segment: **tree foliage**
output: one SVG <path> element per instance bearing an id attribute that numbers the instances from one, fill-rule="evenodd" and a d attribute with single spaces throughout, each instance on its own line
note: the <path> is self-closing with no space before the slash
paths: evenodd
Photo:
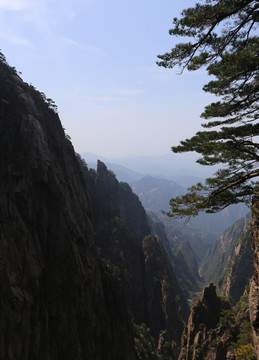
<path id="1" fill-rule="evenodd" d="M 174 36 L 188 38 L 187 42 L 180 42 L 170 52 L 157 56 L 160 60 L 157 65 L 169 68 L 180 66 L 181 72 L 185 69 L 192 71 L 206 66 L 208 74 L 213 76 L 213 80 L 204 86 L 203 90 L 217 96 L 220 99 L 206 106 L 201 116 L 207 121 L 202 125 L 206 130 L 198 132 L 192 138 L 181 141 L 180 145 L 172 147 L 172 151 L 176 153 L 194 151 L 201 155 L 197 162 L 203 165 L 211 166 L 221 164 L 221 168 L 203 184 L 200 183 L 190 188 L 186 195 L 170 200 L 171 210 L 168 216 L 184 216 L 197 215 L 200 211 L 215 212 L 235 203 L 244 202 L 250 203 L 251 197 L 259 192 L 259 185 L 256 179 L 259 174 L 259 146 L 258 142 L 259 128 L 258 120 L 259 78 L 259 39 L 257 35 L 259 18 L 259 2 L 254 0 L 205 0 L 205 1 L 183 11 L 180 18 L 173 18 L 173 28 L 168 32 Z"/>

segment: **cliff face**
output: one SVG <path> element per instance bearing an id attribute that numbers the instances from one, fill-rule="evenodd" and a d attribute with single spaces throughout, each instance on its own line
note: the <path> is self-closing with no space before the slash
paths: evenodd
<path id="1" fill-rule="evenodd" d="M 0 61 L 0 130 L 1 134 L 0 151 L 0 282 L 0 358 L 13 360 L 98 359 L 136 359 L 127 312 L 115 283 L 108 273 L 101 270 L 96 254 L 90 214 L 89 202 L 82 176 L 72 145 L 66 138 L 57 114 L 34 88 L 25 84 L 5 62 Z"/>
<path id="2" fill-rule="evenodd" d="M 251 230 L 249 226 L 246 226 L 243 233 L 239 237 L 235 246 L 233 255 L 229 262 L 226 265 L 225 270 L 220 281 L 219 280 L 220 291 L 222 295 L 233 298 L 236 302 L 240 299 L 249 280 L 253 274 L 253 253 L 251 243 Z"/>
<path id="3" fill-rule="evenodd" d="M 250 317 L 253 330 L 253 337 L 255 349 L 256 351 L 257 359 L 259 359 L 259 216 L 258 218 L 259 201 L 258 197 L 255 196 L 253 200 L 253 207 L 254 211 L 253 215 L 253 219 L 251 223 L 252 236 L 252 240 L 254 260 L 254 274 L 250 282 L 249 304 L 250 310 Z"/>
<path id="4" fill-rule="evenodd" d="M 229 308 L 228 304 L 221 301 L 216 295 L 215 286 L 211 284 L 204 289 L 203 295 L 202 299 L 198 300 L 192 307 L 191 313 L 188 322 L 188 324 L 183 334 L 182 340 L 181 353 L 179 359 L 182 360 L 189 360 L 193 359 L 197 360 L 201 359 L 205 359 L 209 352 L 211 343 L 216 337 L 220 335 L 220 330 L 214 330 L 217 326 L 220 316 L 221 311 Z M 219 353 L 219 357 L 215 357 L 215 359 L 224 359 L 226 354 L 226 349 L 221 349 L 222 346 L 219 346 L 219 350 L 215 350 Z"/>
<path id="5" fill-rule="evenodd" d="M 220 286 L 222 294 L 228 296 L 232 296 L 237 302 L 245 289 L 245 287 L 253 273 L 251 240 L 250 221 L 251 217 L 248 214 L 246 217 L 242 218 L 237 221 L 223 233 L 221 237 L 217 240 L 212 248 L 209 252 L 207 258 L 202 262 L 200 271 L 206 282 L 213 282 Z"/>

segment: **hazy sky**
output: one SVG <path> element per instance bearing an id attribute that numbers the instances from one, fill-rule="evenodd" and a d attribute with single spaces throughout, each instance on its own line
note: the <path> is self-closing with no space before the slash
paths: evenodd
<path id="1" fill-rule="evenodd" d="M 178 16 L 183 8 L 193 6 L 196 1 L 184 0 L 56 0 L 0 0 L 0 48 L 9 63 L 22 73 L 23 80 L 33 85 L 56 102 L 62 123 L 68 133 L 77 152 L 91 152 L 108 157 L 121 156 L 132 154 L 160 154 L 169 153 L 172 145 L 178 144 L 179 140 L 189 137 L 199 130 L 202 120 L 199 116 L 204 106 L 211 101 L 211 97 L 202 91 L 202 87 L 208 80 L 205 70 L 177 75 L 177 70 L 159 68 L 156 64 L 157 55 L 169 51 L 177 40 L 167 34 L 174 16 Z"/>

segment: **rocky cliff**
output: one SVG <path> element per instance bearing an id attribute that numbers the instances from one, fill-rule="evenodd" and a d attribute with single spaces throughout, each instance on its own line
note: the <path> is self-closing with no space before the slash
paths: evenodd
<path id="1" fill-rule="evenodd" d="M 117 284 L 108 271 L 104 271 L 97 257 L 92 227 L 89 201 L 81 171 L 72 146 L 66 138 L 58 116 L 50 102 L 31 86 L 24 83 L 12 68 L 8 66 L 1 54 L 0 69 L 0 131 L 1 135 L 0 150 L 0 290 L 0 358 L 9 360 L 102 359 L 138 359 L 134 349 L 133 336 L 126 305 Z"/>
<path id="2" fill-rule="evenodd" d="M 238 301 L 251 277 L 253 272 L 253 266 L 251 240 L 251 235 L 250 224 L 251 216 L 247 215 L 246 217 L 240 219 L 227 229 L 215 243 L 202 263 L 200 268 L 200 272 L 206 282 L 213 282 L 217 284 L 221 290 L 221 293 L 227 296 L 232 296 L 237 301 Z"/>
<path id="3" fill-rule="evenodd" d="M 252 237 L 253 252 L 254 266 L 254 274 L 251 280 L 250 285 L 249 301 L 250 313 L 250 317 L 253 330 L 253 335 L 254 345 L 256 350 L 257 360 L 259 360 L 259 218 L 258 214 L 259 204 L 259 199 L 256 195 L 253 200 L 253 207 L 252 205 L 253 213 L 253 219 L 251 223 Z"/>
<path id="4" fill-rule="evenodd" d="M 245 226 L 244 231 L 240 235 L 237 240 L 236 244 L 234 248 L 234 253 L 230 260 L 227 262 L 219 283 L 220 292 L 223 296 L 230 297 L 237 302 L 243 294 L 245 288 L 253 274 L 254 270 L 253 265 L 253 254 L 251 240 L 251 231 L 250 226 Z"/>
<path id="5" fill-rule="evenodd" d="M 255 355 L 252 343 L 252 331 L 249 316 L 247 293 L 243 296 L 238 304 L 234 306 L 225 298 L 218 297 L 216 293 L 216 288 L 212 283 L 204 289 L 202 298 L 193 304 L 190 316 L 182 337 L 182 345 L 179 360 L 233 360 L 238 359 L 253 360 Z"/>

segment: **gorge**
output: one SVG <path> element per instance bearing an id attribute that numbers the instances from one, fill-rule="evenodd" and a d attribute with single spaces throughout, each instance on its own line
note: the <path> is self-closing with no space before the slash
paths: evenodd
<path id="1" fill-rule="evenodd" d="M 0 71 L 0 184 L 1 188 L 0 215 L 0 359 L 16 360 L 41 360 L 74 359 L 113 360 L 162 359 L 166 360 L 187 359 L 223 359 L 236 354 L 227 349 L 233 339 L 237 342 L 248 323 L 248 308 L 252 320 L 254 344 L 258 354 L 258 222 L 254 214 L 252 224 L 253 251 L 249 259 L 254 259 L 254 270 L 249 293 L 244 283 L 237 296 L 235 306 L 217 296 L 214 285 L 210 284 L 204 291 L 201 300 L 196 301 L 190 311 L 187 300 L 190 293 L 199 295 L 203 283 L 199 273 L 197 255 L 183 233 L 170 238 L 170 232 L 154 214 L 145 211 L 139 199 L 127 183 L 119 182 L 102 161 L 98 162 L 96 171 L 88 168 L 80 155 L 76 154 L 68 137 L 65 133 L 53 103 L 31 85 L 26 84 L 1 54 Z M 230 335 L 225 332 L 226 325 L 222 319 L 225 310 L 230 317 L 235 314 L 234 329 Z M 251 344 L 251 337 L 237 344 L 238 348 Z M 235 242 L 228 260 L 237 252 Z M 241 294 L 246 297 L 242 304 L 238 303 Z"/>

